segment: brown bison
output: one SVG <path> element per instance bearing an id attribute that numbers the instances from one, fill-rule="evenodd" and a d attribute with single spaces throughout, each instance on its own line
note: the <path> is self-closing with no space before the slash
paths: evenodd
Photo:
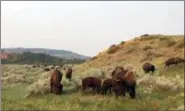
<path id="1" fill-rule="evenodd" d="M 55 69 L 54 65 L 52 68 L 51 66 L 51 69 Z"/>
<path id="2" fill-rule="evenodd" d="M 185 60 L 179 57 L 174 57 L 172 58 L 171 58 L 165 61 L 165 65 L 164 68 L 167 67 L 168 67 L 173 64 L 183 63 L 184 61 Z"/>
<path id="3" fill-rule="evenodd" d="M 133 71 L 125 70 L 123 68 L 123 70 L 116 73 L 111 77 L 115 80 L 116 80 L 115 84 L 113 86 L 113 91 L 115 92 L 116 96 L 117 99 L 117 96 L 123 94 L 124 97 L 125 95 L 126 90 L 129 94 L 131 99 L 134 99 L 136 94 L 135 87 L 136 89 L 136 82 Z"/>
<path id="4" fill-rule="evenodd" d="M 44 68 L 44 71 L 50 71 L 50 69 L 48 68 Z"/>
<path id="5" fill-rule="evenodd" d="M 34 65 L 31 67 L 36 68 L 36 66 Z"/>
<path id="6" fill-rule="evenodd" d="M 86 88 L 90 87 L 91 89 L 92 87 L 92 92 L 94 95 L 95 91 L 96 93 L 100 93 L 101 84 L 101 80 L 99 78 L 95 77 L 85 77 L 87 78 L 82 79 L 82 96 L 85 92 Z"/>
<path id="7" fill-rule="evenodd" d="M 50 82 L 51 93 L 52 92 L 54 92 L 56 94 L 61 94 L 63 87 L 62 83 L 61 85 L 60 83 L 62 79 L 63 74 L 58 70 L 54 70 L 51 75 Z"/>
<path id="8" fill-rule="evenodd" d="M 72 68 L 68 68 L 66 74 L 66 79 L 69 79 L 71 82 L 72 72 L 73 71 Z"/>
<path id="9" fill-rule="evenodd" d="M 145 72 L 145 74 L 150 72 L 151 70 L 152 72 L 152 73 L 156 70 L 154 65 L 153 65 L 149 63 L 145 63 L 144 65 L 143 63 L 143 69 Z"/>
<path id="10" fill-rule="evenodd" d="M 105 95 L 109 89 L 109 94 L 111 94 L 111 89 L 113 85 L 113 81 L 114 82 L 116 81 L 114 80 L 110 78 L 105 80 L 104 80 L 101 87 L 101 94 Z"/>

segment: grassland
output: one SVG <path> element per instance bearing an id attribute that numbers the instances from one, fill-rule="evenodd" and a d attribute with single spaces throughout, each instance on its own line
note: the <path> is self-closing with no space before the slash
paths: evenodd
<path id="1" fill-rule="evenodd" d="M 49 93 L 49 82 L 50 72 L 44 72 L 42 68 L 34 68 L 28 69 L 25 67 L 32 67 L 28 65 L 3 65 L 2 86 L 2 109 L 5 110 L 68 110 L 137 110 L 184 110 L 184 64 L 173 65 L 166 69 L 164 69 L 164 62 L 168 57 L 178 56 L 184 58 L 184 40 L 183 36 L 175 36 L 153 35 L 146 37 L 138 37 L 132 40 L 113 46 L 114 49 L 110 51 L 110 49 L 100 53 L 95 57 L 91 60 L 85 63 L 80 65 L 74 66 L 74 70 L 73 77 L 71 82 L 65 79 L 64 75 L 62 82 L 64 85 L 64 89 L 63 94 L 57 95 Z M 110 73 L 116 65 L 120 65 L 126 67 L 132 67 L 135 72 L 136 77 L 138 86 L 136 90 L 137 94 L 137 100 L 131 100 L 128 95 L 124 99 L 120 97 L 116 101 L 114 94 L 104 96 L 98 95 L 93 95 L 89 93 L 83 96 L 82 96 L 79 88 L 81 84 L 81 78 L 88 76 L 95 76 L 101 78 L 102 80 L 110 77 Z M 147 61 L 153 63 L 157 67 L 157 71 L 153 75 L 149 74 L 144 74 L 144 72 L 141 68 L 141 65 Z M 66 71 L 60 70 L 64 73 Z"/>

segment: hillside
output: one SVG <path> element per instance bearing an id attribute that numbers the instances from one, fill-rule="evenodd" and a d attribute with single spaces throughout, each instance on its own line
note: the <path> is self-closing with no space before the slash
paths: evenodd
<path id="1" fill-rule="evenodd" d="M 90 60 L 78 66 L 79 70 L 82 71 L 90 67 L 93 68 L 99 68 L 113 65 L 114 64 L 130 64 L 136 66 L 134 67 L 139 67 L 145 62 L 150 62 L 154 64 L 161 65 L 163 64 L 165 60 L 171 57 L 178 56 L 184 58 L 184 36 L 182 35 L 142 35 L 144 36 L 136 37 L 131 40 L 127 41 L 123 41 L 119 44 L 114 44 L 108 49 L 102 52 L 100 52 Z"/>
<path id="2" fill-rule="evenodd" d="M 75 53 L 70 51 L 62 50 L 49 49 L 41 48 L 4 48 L 0 49 L 6 51 L 4 52 L 13 53 L 21 53 L 29 51 L 29 52 L 38 53 L 43 53 L 53 56 L 61 57 L 67 59 L 86 59 L 86 60 L 90 58 L 90 57 L 83 55 Z"/>

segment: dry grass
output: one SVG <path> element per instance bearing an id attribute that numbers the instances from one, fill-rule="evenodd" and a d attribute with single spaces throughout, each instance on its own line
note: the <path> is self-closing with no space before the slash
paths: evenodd
<path id="1" fill-rule="evenodd" d="M 46 94 L 50 92 L 50 78 L 45 78 L 47 79 L 42 79 L 37 81 L 32 84 L 27 88 L 25 97 L 28 97 L 38 95 L 42 95 Z"/>
<path id="2" fill-rule="evenodd" d="M 146 50 L 145 56 L 144 54 L 140 60 L 140 62 L 149 61 L 151 61 L 156 58 L 162 57 L 164 54 L 156 50 L 148 50 L 147 52 Z"/>
<path id="3" fill-rule="evenodd" d="M 184 48 L 184 43 L 185 45 L 184 41 L 181 42 L 176 45 L 176 48 Z"/>
<path id="4" fill-rule="evenodd" d="M 168 78 L 164 76 L 157 76 L 145 75 L 139 79 L 138 79 L 137 83 L 138 81 L 138 85 L 141 85 L 145 87 L 149 88 L 150 91 L 157 90 L 166 90 L 174 92 L 182 91 L 184 88 L 184 80 L 177 75 L 174 77 L 168 77 Z"/>
<path id="5" fill-rule="evenodd" d="M 112 45 L 108 50 L 107 52 L 108 54 L 112 54 L 116 52 L 120 47 L 116 45 Z"/>
<path id="6" fill-rule="evenodd" d="M 146 50 L 152 49 L 152 47 L 147 45 L 146 44 L 143 48 L 143 51 L 148 51 Z"/>

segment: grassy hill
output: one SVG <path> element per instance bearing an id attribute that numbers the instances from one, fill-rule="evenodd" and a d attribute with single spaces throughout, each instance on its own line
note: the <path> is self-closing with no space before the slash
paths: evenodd
<path id="1" fill-rule="evenodd" d="M 70 51 L 62 50 L 49 49 L 41 48 L 2 48 L 2 50 L 6 51 L 4 52 L 14 53 L 18 53 L 29 52 L 27 51 L 34 53 L 44 53 L 48 55 L 60 57 L 67 59 L 89 59 L 90 57 L 83 55 L 75 53 Z"/>
<path id="2" fill-rule="evenodd" d="M 46 110 L 104 110 L 155 110 L 184 110 L 184 64 L 173 65 L 166 69 L 164 69 L 164 61 L 171 57 L 178 56 L 184 58 L 184 36 L 176 35 L 149 35 L 147 36 L 137 37 L 132 40 L 123 42 L 113 45 L 108 49 L 102 52 L 95 56 L 90 60 L 82 64 L 74 66 L 74 70 L 73 74 L 72 81 L 67 81 L 64 75 L 61 82 L 64 86 L 64 90 L 62 95 L 56 95 L 49 93 L 50 88 L 49 86 L 50 72 L 44 72 L 42 68 L 34 68 L 28 69 L 25 67 L 32 67 L 28 65 L 3 65 L 2 86 L 2 109 L 6 110 L 10 110 L 12 109 L 16 110 L 21 109 Z M 135 73 L 136 78 L 137 82 L 136 94 L 137 100 L 131 100 L 127 94 L 125 99 L 120 97 L 116 101 L 114 94 L 104 96 L 87 94 L 82 97 L 80 89 L 81 83 L 81 79 L 88 76 L 92 76 L 101 78 L 103 80 L 110 77 L 112 70 L 119 65 L 124 66 L 124 68 L 131 68 Z M 142 69 L 142 64 L 147 61 L 153 63 L 157 67 L 157 71 L 153 75 L 149 74 L 144 74 L 144 71 Z M 64 74 L 65 74 L 65 70 L 61 70 Z"/>
<path id="3" fill-rule="evenodd" d="M 175 57 L 176 56 L 184 58 L 184 36 L 182 35 L 150 35 L 146 36 L 136 37 L 134 39 L 127 41 L 123 41 L 118 44 L 114 44 L 108 49 L 102 52 L 100 52 L 90 60 L 89 61 L 84 63 L 77 67 L 81 67 L 81 71 L 83 71 L 89 67 L 98 68 L 108 66 L 110 66 L 114 64 L 132 64 L 136 67 L 140 67 L 144 62 L 150 62 L 156 65 L 161 65 L 165 62 L 164 61 L 171 57 Z"/>

